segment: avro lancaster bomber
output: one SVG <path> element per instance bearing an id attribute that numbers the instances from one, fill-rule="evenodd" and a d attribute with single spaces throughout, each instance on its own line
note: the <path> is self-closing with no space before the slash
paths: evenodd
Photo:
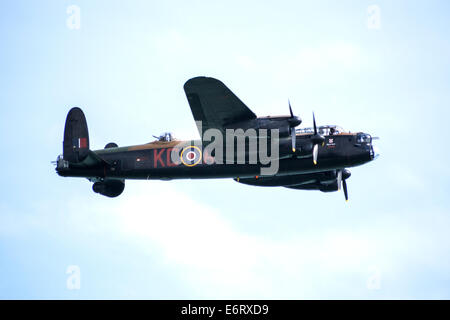
<path id="1" fill-rule="evenodd" d="M 61 177 L 84 177 L 93 183 L 93 191 L 108 197 L 118 197 L 124 190 L 126 179 L 157 179 L 161 180 L 231 178 L 240 183 L 255 186 L 278 187 L 301 190 L 319 190 L 323 192 L 343 190 L 346 201 L 348 197 L 346 180 L 350 177 L 350 172 L 347 168 L 357 166 L 373 160 L 378 156 L 372 144 L 372 136 L 364 132 L 350 133 L 335 125 L 317 126 L 313 113 L 313 128 L 296 129 L 303 121 L 294 115 L 289 102 L 290 114 L 285 116 L 258 117 L 230 90 L 219 80 L 207 77 L 197 77 L 186 81 L 184 88 L 192 113 L 200 134 L 201 140 L 177 140 L 169 133 L 165 133 L 149 143 L 125 147 L 119 147 L 115 142 L 107 143 L 103 150 L 90 150 L 87 122 L 83 111 L 79 108 L 72 108 L 68 113 L 65 125 L 63 147 L 63 154 L 57 157 L 56 170 Z"/>

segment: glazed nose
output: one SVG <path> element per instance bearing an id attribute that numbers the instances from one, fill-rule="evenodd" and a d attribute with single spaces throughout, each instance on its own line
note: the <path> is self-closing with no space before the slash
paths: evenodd
<path id="1" fill-rule="evenodd" d="M 371 148 L 371 154 L 372 160 L 374 160 L 378 158 L 380 154 L 379 148 L 376 146 L 372 145 Z"/>

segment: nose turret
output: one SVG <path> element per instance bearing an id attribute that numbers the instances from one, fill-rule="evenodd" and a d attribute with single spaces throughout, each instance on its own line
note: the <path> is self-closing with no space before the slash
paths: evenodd
<path id="1" fill-rule="evenodd" d="M 378 157 L 380 153 L 378 148 L 376 147 L 378 146 L 373 145 L 373 140 L 377 140 L 380 138 L 376 137 L 373 137 L 369 134 L 361 132 L 357 134 L 355 147 L 356 146 L 358 146 L 363 149 L 365 154 L 369 156 L 370 161 L 374 160 Z"/>
<path id="2" fill-rule="evenodd" d="M 372 142 L 371 144 L 371 156 L 372 160 L 374 160 L 378 158 L 380 154 L 380 152 L 379 147 L 375 145 Z M 374 137 L 373 139 L 375 139 Z"/>

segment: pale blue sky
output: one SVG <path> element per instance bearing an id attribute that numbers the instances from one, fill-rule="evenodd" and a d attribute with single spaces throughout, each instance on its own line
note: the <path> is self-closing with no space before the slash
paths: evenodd
<path id="1" fill-rule="evenodd" d="M 0 298 L 389 298 L 450 298 L 449 149 L 446 142 L 449 118 L 450 42 L 449 2 L 443 1 L 219 1 L 72 1 L 2 1 L 0 7 L 0 129 L 3 152 L 0 162 L 3 173 L 0 201 Z M 191 181 L 130 181 L 119 199 L 109 199 L 93 193 L 88 180 L 57 177 L 50 162 L 61 152 L 65 115 L 72 106 L 82 107 L 87 116 L 92 148 L 101 148 L 111 140 L 122 146 L 152 141 L 151 135 L 169 130 L 182 139 L 198 135 L 182 86 L 187 79 L 200 75 L 217 77 L 233 90 L 258 116 L 287 114 L 287 98 L 306 126 L 311 125 L 311 113 L 314 109 L 319 124 L 338 124 L 351 131 L 364 131 L 380 137 L 381 158 L 353 170 L 348 182 L 350 201 L 345 203 L 343 194 L 250 187 L 229 180 Z M 81 290 L 67 290 L 67 266 L 78 265 L 81 271 Z M 77 5 L 81 10 L 81 28 L 73 31 L 66 26 L 68 6 Z M 367 29 L 368 5 L 378 5 L 381 11 L 381 29 Z M 379 289 L 367 287 L 368 279 L 379 278 Z"/>

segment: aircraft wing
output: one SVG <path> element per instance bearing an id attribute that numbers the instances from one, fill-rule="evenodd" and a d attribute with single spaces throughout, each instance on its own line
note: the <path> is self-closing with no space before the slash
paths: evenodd
<path id="1" fill-rule="evenodd" d="M 82 161 L 77 163 L 71 163 L 72 168 L 73 167 L 80 168 L 89 168 L 105 166 L 109 166 L 110 164 L 100 157 L 98 154 L 91 150 L 88 150 L 86 158 Z"/>
<path id="2" fill-rule="evenodd" d="M 261 186 L 272 187 L 279 186 L 298 189 L 318 189 L 324 185 L 332 184 L 336 182 L 336 173 L 334 169 L 329 171 L 320 172 L 312 173 L 308 173 L 291 175 L 275 176 L 264 176 L 256 178 L 241 178 L 239 179 L 235 178 L 234 180 L 240 183 L 257 186 Z"/>
<path id="3" fill-rule="evenodd" d="M 210 128 L 214 128 L 222 130 L 226 125 L 243 121 L 255 119 L 256 115 L 230 90 L 220 81 L 216 79 L 207 77 L 197 77 L 189 80 L 185 83 L 184 88 L 194 119 L 202 122 L 201 130 L 198 125 L 199 133 L 203 136 L 204 131 Z"/>

